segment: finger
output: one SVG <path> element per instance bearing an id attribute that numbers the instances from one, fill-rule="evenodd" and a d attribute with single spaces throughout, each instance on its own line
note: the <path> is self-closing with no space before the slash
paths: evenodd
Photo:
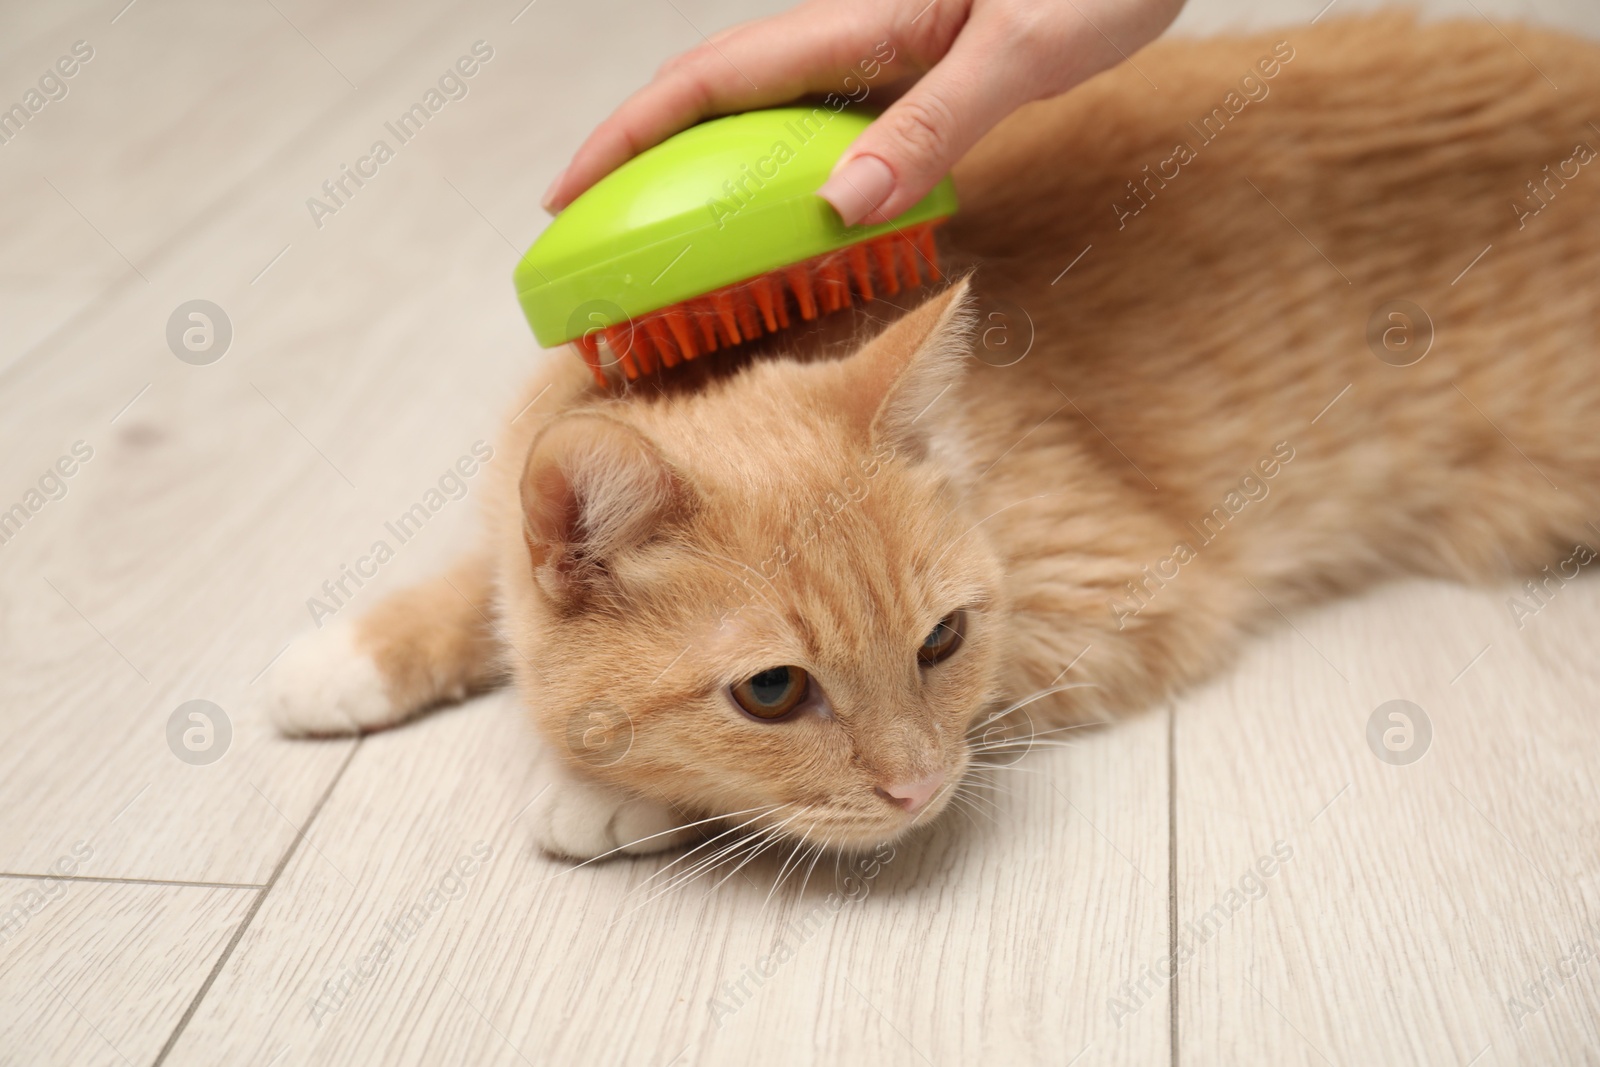
<path id="1" fill-rule="evenodd" d="M 887 45 L 888 32 L 876 32 L 872 24 L 845 14 L 838 0 L 825 0 L 729 30 L 665 64 L 654 80 L 627 100 L 587 138 L 545 195 L 545 208 L 556 212 L 617 166 L 682 129 L 711 116 L 785 103 L 807 93 L 837 90 L 846 76 L 859 73 L 864 63 L 881 77 L 896 77 L 905 71 L 905 59 Z M 883 54 L 895 57 L 886 65 L 879 61 Z"/>
<path id="2" fill-rule="evenodd" d="M 836 209 L 846 225 L 884 221 L 905 211 L 926 195 L 968 148 L 1012 110 L 1035 95 L 1035 83 L 1016 69 L 985 35 L 976 38 L 970 30 L 959 38 L 948 55 L 881 115 L 852 144 L 817 194 Z"/>
<path id="3" fill-rule="evenodd" d="M 1023 6 L 1009 6 L 997 12 L 980 9 L 963 30 L 947 55 L 868 127 L 849 148 L 817 194 L 834 206 L 846 224 L 883 222 L 909 209 L 931 190 L 970 147 L 1011 112 L 1026 102 L 1063 92 L 1118 58 L 1085 17 L 1063 20 Z"/>

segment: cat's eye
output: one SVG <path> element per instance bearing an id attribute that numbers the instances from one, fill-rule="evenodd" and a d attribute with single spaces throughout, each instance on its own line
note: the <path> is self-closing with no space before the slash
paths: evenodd
<path id="1" fill-rule="evenodd" d="M 769 721 L 783 718 L 796 709 L 806 697 L 809 689 L 809 675 L 803 669 L 793 666 L 778 666 L 761 671 L 730 688 L 731 695 L 740 708 L 753 717 Z"/>
<path id="2" fill-rule="evenodd" d="M 935 664 L 947 658 L 959 648 L 963 640 L 965 627 L 965 612 L 959 609 L 942 618 L 926 636 L 918 650 L 918 658 L 921 665 L 928 666 Z"/>

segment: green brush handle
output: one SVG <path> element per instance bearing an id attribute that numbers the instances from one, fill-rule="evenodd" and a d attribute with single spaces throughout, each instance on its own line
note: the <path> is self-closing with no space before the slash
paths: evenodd
<path id="1" fill-rule="evenodd" d="M 948 177 L 911 209 L 885 224 L 845 227 L 832 207 L 815 195 L 845 150 L 876 116 L 864 110 L 819 106 L 770 109 L 713 119 L 684 131 L 630 160 L 581 195 L 549 225 L 519 262 L 514 277 L 519 299 L 539 344 L 553 348 L 595 328 L 616 324 L 779 268 L 921 222 L 951 215 L 958 208 L 954 188 Z"/>

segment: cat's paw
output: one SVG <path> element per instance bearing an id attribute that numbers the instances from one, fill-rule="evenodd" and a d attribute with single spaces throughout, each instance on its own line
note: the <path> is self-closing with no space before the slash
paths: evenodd
<path id="1" fill-rule="evenodd" d="M 265 703 L 272 721 L 280 732 L 289 736 L 328 736 L 357 734 L 392 724 L 399 714 L 386 689 L 383 676 L 373 658 L 355 644 L 353 626 L 336 625 L 296 640 L 269 670 Z"/>
<path id="2" fill-rule="evenodd" d="M 695 837 L 693 828 L 676 829 L 684 820 L 677 812 L 655 801 L 627 794 L 606 784 L 579 777 L 564 769 L 554 770 L 549 783 L 532 806 L 530 823 L 534 839 L 547 854 L 586 861 L 614 851 L 642 855 L 677 847 Z"/>

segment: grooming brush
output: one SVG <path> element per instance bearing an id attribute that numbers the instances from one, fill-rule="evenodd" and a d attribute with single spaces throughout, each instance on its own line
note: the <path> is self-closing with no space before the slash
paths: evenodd
<path id="1" fill-rule="evenodd" d="M 557 216 L 523 257 L 514 273 L 519 300 L 541 346 L 573 343 L 603 389 L 642 378 L 810 319 L 940 278 L 933 231 L 958 205 L 948 177 L 912 208 L 886 223 L 846 227 L 830 205 L 815 195 L 845 151 L 874 117 L 870 112 L 821 106 L 771 109 L 723 117 L 689 128 L 632 159 L 585 192 Z"/>

